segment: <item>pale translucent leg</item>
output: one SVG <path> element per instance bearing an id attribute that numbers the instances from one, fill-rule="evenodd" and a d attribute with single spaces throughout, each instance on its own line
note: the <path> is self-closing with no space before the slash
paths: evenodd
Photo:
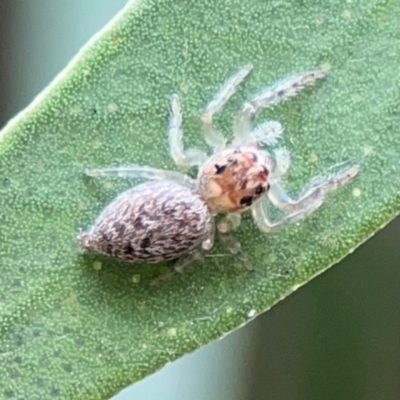
<path id="1" fill-rule="evenodd" d="M 268 218 L 266 198 L 255 205 L 252 209 L 254 219 L 261 230 L 267 232 L 272 232 L 278 230 L 287 224 L 297 222 L 305 218 L 321 206 L 327 194 L 336 190 L 340 187 L 347 183 L 357 175 L 359 171 L 359 166 L 354 165 L 350 167 L 328 175 L 314 178 L 306 188 L 299 196 L 298 200 L 293 200 L 287 193 L 278 181 L 271 181 L 271 185 L 268 196 L 272 203 L 287 214 L 280 219 L 274 222 Z"/>
<path id="2" fill-rule="evenodd" d="M 202 250 L 207 251 L 211 250 L 214 245 L 215 239 L 216 226 L 215 225 L 215 220 L 213 217 L 212 221 L 212 225 L 211 230 L 208 237 L 202 241 L 201 246 Z"/>
<path id="3" fill-rule="evenodd" d="M 242 251 L 240 242 L 234 237 L 231 231 L 235 229 L 240 225 L 241 219 L 240 214 L 229 214 L 221 220 L 218 225 L 218 230 L 219 236 L 221 240 L 230 252 L 240 260 L 245 265 L 246 269 L 252 271 L 253 267 L 249 258 L 247 254 Z"/>
<path id="4" fill-rule="evenodd" d="M 215 238 L 215 225 L 213 220 L 211 230 L 209 236 L 204 239 L 199 246 L 193 249 L 179 258 L 175 262 L 172 270 L 164 274 L 163 274 L 151 281 L 150 285 L 155 286 L 174 277 L 178 273 L 183 273 L 185 268 L 189 266 L 196 261 L 203 261 L 205 253 L 213 247 Z"/>
<path id="5" fill-rule="evenodd" d="M 275 163 L 275 168 L 273 172 L 274 176 L 278 179 L 282 176 L 288 171 L 290 164 L 290 154 L 288 150 L 284 148 L 279 148 L 274 150 L 275 159 L 276 165 Z"/>
<path id="6" fill-rule="evenodd" d="M 256 112 L 261 108 L 271 107 L 294 96 L 304 88 L 313 84 L 318 80 L 326 76 L 327 72 L 326 70 L 314 70 L 294 75 L 284 79 L 273 85 L 263 89 L 248 100 L 243 106 L 235 120 L 234 129 L 234 135 L 237 140 L 242 141 L 252 130 L 252 125 Z"/>
<path id="7" fill-rule="evenodd" d="M 199 247 L 182 256 L 178 259 L 175 262 L 172 270 L 161 275 L 154 279 L 150 282 L 150 286 L 156 286 L 163 282 L 167 281 L 171 279 L 178 274 L 182 274 L 186 268 L 192 265 L 196 261 L 200 262 L 204 261 L 205 250 L 201 247 Z"/>
<path id="8" fill-rule="evenodd" d="M 249 257 L 246 253 L 242 251 L 240 242 L 235 238 L 231 232 L 227 232 L 225 233 L 219 232 L 219 236 L 221 240 L 229 251 L 240 260 L 249 271 L 251 271 L 254 269 L 251 262 Z"/>
<path id="9" fill-rule="evenodd" d="M 268 195 L 269 198 L 274 205 L 287 212 L 307 211 L 310 208 L 315 209 L 319 207 L 327 194 L 336 190 L 340 187 L 347 183 L 357 175 L 359 171 L 359 166 L 355 165 L 348 168 L 342 169 L 338 171 L 330 173 L 324 176 L 319 176 L 312 179 L 308 186 L 301 192 L 297 200 L 293 200 L 287 193 L 281 184 L 276 181 L 272 181 Z M 338 168 L 333 166 L 332 170 Z"/>
<path id="10" fill-rule="evenodd" d="M 260 230 L 266 233 L 273 233 L 280 230 L 288 224 L 298 222 L 306 217 L 311 213 L 318 207 L 311 209 L 311 208 L 293 213 L 287 215 L 273 222 L 269 217 L 267 207 L 268 205 L 265 198 L 255 204 L 251 209 L 253 217 L 257 225 Z"/>
<path id="11" fill-rule="evenodd" d="M 240 226 L 241 220 L 241 214 L 237 213 L 230 213 L 232 214 L 228 214 L 218 222 L 218 231 L 224 233 L 234 230 L 235 230 Z"/>
<path id="12" fill-rule="evenodd" d="M 201 116 L 201 120 L 203 125 L 203 130 L 205 139 L 208 144 L 215 149 L 218 150 L 225 148 L 226 140 L 221 133 L 213 127 L 213 118 L 215 114 L 219 112 L 230 98 L 236 92 L 237 88 L 251 71 L 254 66 L 251 64 L 247 64 L 240 69 L 231 76 L 228 79 L 213 98 L 206 106 Z"/>
<path id="13" fill-rule="evenodd" d="M 211 230 L 208 236 L 202 241 L 200 245 L 188 253 L 182 256 L 175 262 L 174 266 L 174 270 L 177 272 L 182 273 L 185 267 L 189 265 L 194 261 L 204 260 L 204 255 L 207 251 L 211 250 L 214 244 L 215 238 L 215 223 L 213 218 Z"/>
<path id="14" fill-rule="evenodd" d="M 174 271 L 178 273 L 183 273 L 185 268 L 192 264 L 193 262 L 198 261 L 202 261 L 204 260 L 204 256 L 205 250 L 202 248 L 197 248 L 179 258 L 174 264 Z"/>
<path id="15" fill-rule="evenodd" d="M 111 168 L 87 170 L 85 172 L 86 175 L 92 177 L 108 177 L 112 178 L 116 177 L 121 178 L 144 178 L 150 180 L 164 180 L 168 179 L 173 180 L 192 186 L 195 182 L 191 178 L 177 171 L 157 169 L 149 166 L 134 165 L 130 166 L 124 166 Z"/>
<path id="16" fill-rule="evenodd" d="M 174 264 L 173 269 L 161 275 L 154 279 L 150 282 L 150 286 L 156 286 L 171 279 L 178 274 L 182 274 L 186 268 L 192 264 L 196 261 L 204 261 L 204 250 L 200 248 L 197 248 L 186 254 L 180 257 Z"/>
<path id="17" fill-rule="evenodd" d="M 184 149 L 182 127 L 181 129 L 182 121 L 182 116 L 181 107 L 178 95 L 175 94 L 171 96 L 171 110 L 168 134 L 169 146 L 170 154 L 176 164 L 180 166 L 199 166 L 207 159 L 207 154 L 197 149 Z"/>

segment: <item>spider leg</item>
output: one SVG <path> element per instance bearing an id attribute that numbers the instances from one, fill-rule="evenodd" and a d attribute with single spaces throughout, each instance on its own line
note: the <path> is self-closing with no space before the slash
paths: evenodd
<path id="1" fill-rule="evenodd" d="M 135 165 L 130 166 L 109 168 L 102 169 L 98 169 L 86 170 L 85 173 L 87 176 L 97 178 L 107 177 L 114 178 L 116 177 L 121 178 L 144 178 L 150 180 L 164 180 L 169 179 L 177 181 L 187 185 L 193 185 L 194 181 L 189 177 L 177 171 L 157 169 L 149 166 Z"/>
<path id="2" fill-rule="evenodd" d="M 335 172 L 331 172 L 323 176 L 318 176 L 312 179 L 308 186 L 301 192 L 297 200 L 293 200 L 287 193 L 279 182 L 275 181 L 271 181 L 271 187 L 268 193 L 269 198 L 273 204 L 284 211 L 288 212 L 307 211 L 310 207 L 314 209 L 318 208 L 324 200 L 327 194 L 336 190 L 347 183 L 357 175 L 359 171 L 359 165 L 353 165 L 347 168 L 342 168 Z M 330 169 L 332 170 L 337 169 L 338 165 Z"/>
<path id="3" fill-rule="evenodd" d="M 211 232 L 210 230 L 209 236 L 204 239 L 199 245 L 187 253 L 178 258 L 175 262 L 172 270 L 164 274 L 163 274 L 151 281 L 150 286 L 156 286 L 162 282 L 169 280 L 179 273 L 179 274 L 183 273 L 186 268 L 196 261 L 203 261 L 205 253 L 212 248 L 214 244 L 215 234 L 215 226 L 213 221 Z"/>
<path id="4" fill-rule="evenodd" d="M 203 261 L 204 259 L 204 255 L 205 251 L 202 247 L 198 247 L 192 251 L 180 257 L 174 264 L 173 268 L 176 273 L 183 273 L 185 268 L 192 264 L 193 262 L 198 261 Z"/>
<path id="5" fill-rule="evenodd" d="M 219 232 L 219 236 L 221 240 L 230 252 L 240 260 L 244 265 L 247 270 L 251 271 L 255 270 L 254 269 L 251 262 L 249 257 L 246 253 L 242 251 L 240 242 L 229 232 L 225 233 Z"/>
<path id="6" fill-rule="evenodd" d="M 264 108 L 271 107 L 296 95 L 304 88 L 314 84 L 317 80 L 326 76 L 327 72 L 326 70 L 314 70 L 294 75 L 284 79 L 273 85 L 263 89 L 252 97 L 245 103 L 235 119 L 234 129 L 233 129 L 236 140 L 242 141 L 252 130 L 252 125 L 255 115 L 260 108 Z"/>
<path id="7" fill-rule="evenodd" d="M 290 154 L 288 150 L 284 148 L 279 148 L 274 150 L 275 160 L 275 168 L 273 172 L 274 176 L 278 179 L 282 176 L 288 171 L 290 164 Z"/>
<path id="8" fill-rule="evenodd" d="M 184 149 L 182 127 L 181 129 L 182 121 L 182 115 L 180 101 L 178 95 L 175 94 L 171 96 L 171 112 L 169 122 L 168 137 L 170 154 L 176 164 L 180 166 L 184 166 L 188 167 L 193 166 L 199 166 L 206 160 L 207 156 L 203 151 L 196 149 Z"/>
<path id="9" fill-rule="evenodd" d="M 160 275 L 154 279 L 150 282 L 150 286 L 154 287 L 159 285 L 162 283 L 172 279 L 175 276 L 184 272 L 184 269 L 196 261 L 203 261 L 204 256 L 202 249 L 198 248 L 180 257 L 174 264 L 173 269 L 167 272 Z"/>
<path id="10" fill-rule="evenodd" d="M 266 198 L 264 198 L 256 203 L 251 209 L 253 217 L 257 225 L 261 231 L 268 233 L 273 233 L 278 231 L 284 227 L 288 224 L 297 222 L 301 220 L 311 213 L 315 209 L 307 209 L 305 213 L 301 211 L 289 214 L 275 221 L 273 221 L 269 218 L 268 214 Z"/>
<path id="11" fill-rule="evenodd" d="M 265 199 L 255 204 L 252 210 L 253 216 L 259 228 L 265 232 L 273 232 L 278 230 L 288 224 L 298 222 L 305 218 L 321 206 L 323 203 L 327 194 L 336 190 L 347 183 L 357 175 L 359 171 L 359 166 L 354 165 L 349 167 L 327 175 L 315 177 L 300 195 L 297 200 L 293 200 L 284 189 L 278 180 L 271 180 L 271 184 L 268 196 L 271 202 L 286 213 L 283 217 L 274 222 L 269 219 L 267 213 L 267 204 Z"/>
<path id="12" fill-rule="evenodd" d="M 227 214 L 224 218 L 222 218 L 218 224 L 218 231 L 221 233 L 227 233 L 233 230 L 235 230 L 240 226 L 241 222 L 241 214 L 237 213 L 229 213 L 231 214 Z"/>
<path id="13" fill-rule="evenodd" d="M 228 214 L 219 222 L 218 226 L 218 230 L 219 236 L 221 240 L 230 252 L 235 256 L 242 262 L 249 271 L 253 271 L 253 267 L 250 260 L 248 255 L 242 251 L 240 242 L 234 237 L 231 231 L 235 229 L 240 225 L 241 219 L 240 214 Z"/>
<path id="14" fill-rule="evenodd" d="M 215 114 L 219 112 L 230 98 L 236 92 L 237 88 L 251 71 L 254 66 L 251 64 L 247 64 L 230 76 L 213 98 L 206 106 L 201 116 L 201 120 L 203 125 L 203 131 L 206 142 L 212 147 L 217 150 L 223 149 L 226 144 L 226 140 L 223 136 L 213 125 L 213 118 Z"/>

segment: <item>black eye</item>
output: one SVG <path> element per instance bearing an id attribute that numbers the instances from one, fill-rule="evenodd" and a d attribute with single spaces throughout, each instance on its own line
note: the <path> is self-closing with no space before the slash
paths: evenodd
<path id="1" fill-rule="evenodd" d="M 253 201 L 253 197 L 251 196 L 244 196 L 242 199 L 241 197 L 240 204 L 247 207 L 251 206 Z"/>
<path id="2" fill-rule="evenodd" d="M 226 165 L 223 165 L 221 166 L 217 164 L 215 164 L 216 172 L 216 174 L 221 174 L 225 171 L 226 167 Z"/>
<path id="3" fill-rule="evenodd" d="M 264 189 L 262 185 L 260 183 L 255 189 L 255 194 L 258 195 L 262 194 L 264 191 Z"/>
<path id="4" fill-rule="evenodd" d="M 252 158 L 254 162 L 257 162 L 258 160 L 258 158 L 256 154 L 254 153 L 250 153 Z"/>

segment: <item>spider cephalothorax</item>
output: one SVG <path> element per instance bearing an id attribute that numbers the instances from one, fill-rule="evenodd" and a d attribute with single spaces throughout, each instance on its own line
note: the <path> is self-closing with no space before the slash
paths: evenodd
<path id="1" fill-rule="evenodd" d="M 243 211 L 253 205 L 265 192 L 269 190 L 269 176 L 272 166 L 272 161 L 268 153 L 254 147 L 237 146 L 218 152 L 211 157 L 200 167 L 197 182 L 197 189 L 199 193 L 214 213 L 230 213 Z"/>
<path id="2" fill-rule="evenodd" d="M 230 232 L 240 225 L 240 212 L 250 208 L 254 219 L 261 232 L 275 232 L 289 223 L 299 222 L 320 207 L 328 194 L 348 182 L 358 174 L 359 166 L 352 165 L 313 179 L 296 200 L 292 199 L 281 184 L 281 176 L 287 171 L 290 161 L 289 153 L 285 149 L 267 150 L 262 149 L 263 144 L 271 147 L 276 144 L 283 130 L 278 121 L 266 121 L 253 128 L 254 115 L 261 108 L 267 108 L 296 95 L 300 90 L 326 75 L 324 70 L 309 71 L 288 77 L 252 96 L 242 107 L 235 119 L 233 129 L 234 137 L 233 142 L 227 145 L 225 138 L 213 125 L 213 117 L 225 104 L 235 92 L 237 87 L 251 71 L 253 65 L 249 64 L 240 69 L 229 78 L 206 107 L 201 117 L 205 140 L 214 150 L 211 157 L 197 149 L 185 150 L 183 145 L 182 116 L 178 95 L 171 96 L 171 110 L 168 137 L 170 154 L 177 165 L 187 167 L 196 165 L 199 169 L 196 181 L 181 172 L 169 170 L 160 170 L 147 166 L 131 166 L 87 171 L 88 176 L 142 177 L 156 182 L 138 185 L 120 195 L 105 208 L 89 231 L 78 236 L 84 248 L 134 262 L 156 262 L 179 258 L 177 266 L 184 266 L 213 246 L 215 230 L 213 216 L 220 213 L 226 214 L 217 227 L 221 238 L 231 252 L 247 262 L 247 257 Z M 284 213 L 278 220 L 270 221 L 268 210 L 272 203 Z"/>

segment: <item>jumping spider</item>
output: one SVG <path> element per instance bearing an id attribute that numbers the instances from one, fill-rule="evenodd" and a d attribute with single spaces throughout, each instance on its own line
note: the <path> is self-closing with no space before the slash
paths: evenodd
<path id="1" fill-rule="evenodd" d="M 87 175 L 93 177 L 140 177 L 150 180 L 126 191 L 113 200 L 102 212 L 89 232 L 78 235 L 83 248 L 133 262 L 158 262 L 177 259 L 176 268 L 182 268 L 212 248 L 216 229 L 214 219 L 217 214 L 226 214 L 217 225 L 217 231 L 229 250 L 250 266 L 248 258 L 230 232 L 240 225 L 241 212 L 250 209 L 256 223 L 260 230 L 267 233 L 276 231 L 287 224 L 300 221 L 320 207 L 328 193 L 345 184 L 357 175 L 360 168 L 356 165 L 313 179 L 296 200 L 291 198 L 280 183 L 282 176 L 289 167 L 289 154 L 284 148 L 273 152 L 262 149 L 261 145 L 274 146 L 284 130 L 279 122 L 267 121 L 253 128 L 253 122 L 258 109 L 269 107 L 296 95 L 300 90 L 315 83 L 319 79 L 325 77 L 327 71 L 317 70 L 301 73 L 284 79 L 272 86 L 263 89 L 246 101 L 235 119 L 233 128 L 234 140 L 228 147 L 225 138 L 213 125 L 213 116 L 220 111 L 252 69 L 252 65 L 248 64 L 237 71 L 225 82 L 215 96 L 207 105 L 201 116 L 203 131 L 206 142 L 214 151 L 211 157 L 197 149 L 184 149 L 183 142 L 181 106 L 177 95 L 172 95 L 168 137 L 170 153 L 176 165 L 184 167 L 198 166 L 199 172 L 196 180 L 180 172 L 136 165 L 125 167 L 85 171 Z M 285 215 L 276 221 L 271 221 L 268 216 L 269 202 L 283 211 Z"/>

